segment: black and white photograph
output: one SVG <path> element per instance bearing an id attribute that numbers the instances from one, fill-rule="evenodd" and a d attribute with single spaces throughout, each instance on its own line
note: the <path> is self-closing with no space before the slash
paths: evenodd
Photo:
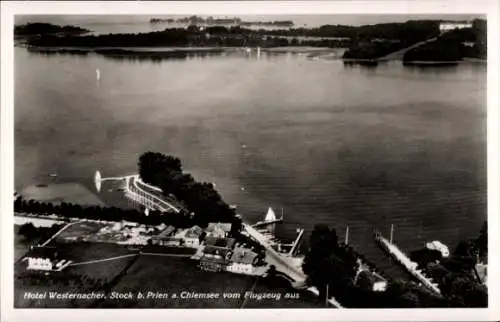
<path id="1" fill-rule="evenodd" d="M 488 81 L 490 17 L 487 12 L 377 13 L 364 12 L 352 13 L 280 14 L 280 10 L 259 14 L 202 12 L 193 7 L 184 14 L 166 9 L 149 13 L 25 13 L 11 16 L 12 106 L 8 115 L 2 101 L 2 116 L 10 117 L 13 145 L 10 163 L 12 183 L 1 181 L 11 215 L 9 243 L 13 258 L 1 263 L 10 266 L 13 309 L 246 309 L 329 309 L 332 316 L 336 309 L 491 309 L 488 245 L 488 165 Z"/>

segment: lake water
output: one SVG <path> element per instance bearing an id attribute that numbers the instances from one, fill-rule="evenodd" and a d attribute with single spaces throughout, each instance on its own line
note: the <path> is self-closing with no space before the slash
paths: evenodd
<path id="1" fill-rule="evenodd" d="M 399 274 L 373 242 L 372 229 L 379 229 L 388 234 L 390 224 L 395 224 L 395 239 L 404 249 L 412 250 L 436 238 L 453 248 L 460 239 L 476 236 L 486 215 L 486 66 L 467 65 L 446 69 L 407 69 L 394 62 L 374 69 L 346 67 L 339 61 L 311 60 L 299 55 L 275 55 L 261 58 L 237 56 L 216 57 L 156 62 L 148 61 L 114 60 L 95 55 L 85 57 L 62 55 L 47 56 L 28 53 L 24 48 L 15 48 L 15 189 L 48 180 L 48 173 L 57 172 L 59 181 L 81 183 L 94 191 L 92 180 L 95 169 L 100 169 L 105 177 L 136 172 L 137 157 L 148 149 L 180 157 L 186 169 L 199 180 L 212 181 L 229 204 L 237 204 L 243 217 L 251 221 L 261 220 L 269 205 L 278 213 L 284 208 L 285 223 L 278 228 L 278 236 L 287 239 L 292 238 L 298 226 L 310 231 L 316 223 L 327 223 L 343 236 L 347 223 L 350 228 L 350 241 L 358 250 L 391 274 Z M 96 80 L 96 69 L 100 70 L 100 80 Z"/>

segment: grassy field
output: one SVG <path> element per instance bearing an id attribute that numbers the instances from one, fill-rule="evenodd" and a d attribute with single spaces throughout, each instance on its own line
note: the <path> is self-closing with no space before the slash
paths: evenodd
<path id="1" fill-rule="evenodd" d="M 39 243 L 42 243 L 49 238 L 57 231 L 65 225 L 57 225 L 53 227 L 37 227 L 38 230 L 37 237 L 32 239 L 28 240 L 23 236 L 19 234 L 19 230 L 21 226 L 17 225 L 14 225 L 14 261 L 17 261 L 27 253 L 31 245 L 35 245 Z"/>
<path id="2" fill-rule="evenodd" d="M 80 222 L 71 225 L 57 236 L 54 241 L 81 241 L 89 238 L 95 235 L 100 229 L 108 224 L 101 223 L 97 222 Z"/>
<path id="3" fill-rule="evenodd" d="M 96 289 L 93 281 L 84 281 L 82 285 L 76 278 L 68 277 L 76 275 L 89 277 L 95 280 L 99 280 L 103 283 L 115 283 L 117 278 L 127 266 L 135 257 L 126 257 L 118 259 L 75 266 L 70 266 L 61 272 L 51 272 L 48 276 L 44 276 L 44 273 L 38 273 L 42 278 L 33 277 L 34 274 L 25 269 L 25 263 L 16 263 L 14 268 L 16 277 L 15 279 L 14 306 L 17 308 L 40 308 L 91 307 L 95 305 L 96 301 L 86 300 L 63 300 L 49 299 L 37 300 L 24 298 L 25 292 L 70 292 L 83 293 L 91 291 L 102 291 L 103 289 Z M 67 254 L 66 258 L 78 263 L 124 255 L 131 254 L 126 247 L 122 247 L 110 244 L 97 244 L 76 243 L 59 245 L 58 248 L 62 253 Z"/>
<path id="4" fill-rule="evenodd" d="M 117 301 L 107 300 L 100 305 L 103 307 L 127 307 L 150 308 L 237 308 L 242 304 L 242 299 L 222 299 L 222 293 L 227 292 L 242 293 L 251 287 L 254 281 L 253 277 L 242 276 L 226 273 L 218 273 L 204 272 L 198 269 L 196 260 L 151 256 L 141 256 L 129 270 L 127 275 L 123 277 L 113 290 L 121 292 L 131 291 L 136 292 L 140 291 L 145 294 L 149 291 L 166 293 L 179 295 L 183 291 L 202 293 L 220 293 L 220 299 L 147 299 L 128 301 Z"/>
<path id="5" fill-rule="evenodd" d="M 186 258 L 146 255 L 131 256 L 105 261 L 100 260 L 119 256 L 137 254 L 137 251 L 129 251 L 127 247 L 106 243 L 62 243 L 55 244 L 64 258 L 73 261 L 73 265 L 60 272 L 55 272 L 41 279 L 30 277 L 33 273 L 25 270 L 25 263 L 15 263 L 15 290 L 14 299 L 16 308 L 82 308 L 86 307 L 133 308 L 296 308 L 313 308 L 324 307 L 324 303 L 308 293 L 295 291 L 283 280 L 272 280 L 222 272 L 218 273 L 201 271 L 197 266 L 199 262 Z M 95 282 L 83 282 L 67 277 L 76 275 L 90 277 L 93 281 L 97 280 L 107 287 L 109 291 L 122 292 L 131 292 L 135 295 L 133 300 L 118 300 L 109 298 L 101 300 L 37 300 L 24 298 L 25 292 L 72 292 L 105 291 L 103 287 L 96 289 Z M 220 296 L 215 299 L 194 299 L 180 298 L 183 291 L 198 293 L 214 293 Z M 147 298 L 139 299 L 135 298 L 136 292 L 142 292 L 146 297 L 148 292 L 169 293 L 171 298 L 174 293 L 179 297 L 164 299 Z M 27 246 L 23 246 L 22 241 L 18 239 L 19 254 L 27 250 Z M 274 293 L 275 297 L 266 300 L 257 296 Z M 245 297 L 245 292 L 251 292 L 256 298 Z M 225 298 L 223 293 L 235 295 L 230 298 Z M 286 298 L 287 293 L 293 298 Z"/>
<path id="6" fill-rule="evenodd" d="M 197 250 L 193 248 L 183 247 L 159 246 L 153 245 L 148 245 L 148 246 L 143 247 L 142 252 L 147 253 L 168 254 L 180 254 L 193 255 L 196 251 Z"/>

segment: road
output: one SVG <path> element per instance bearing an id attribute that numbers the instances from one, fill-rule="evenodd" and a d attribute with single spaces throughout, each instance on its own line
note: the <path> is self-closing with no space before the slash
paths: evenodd
<path id="1" fill-rule="evenodd" d="M 408 51 L 415 48 L 436 40 L 437 40 L 437 37 L 433 37 L 424 41 L 419 42 L 410 46 L 392 53 L 387 55 L 380 58 L 379 59 L 380 61 L 401 60 L 403 60 L 404 54 Z"/>

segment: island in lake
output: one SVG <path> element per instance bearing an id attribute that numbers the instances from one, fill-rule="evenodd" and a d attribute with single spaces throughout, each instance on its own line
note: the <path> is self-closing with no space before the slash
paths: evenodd
<path id="1" fill-rule="evenodd" d="M 211 16 L 206 18 L 201 17 L 194 15 L 194 16 L 179 18 L 176 19 L 172 18 L 168 18 L 164 19 L 160 18 L 154 18 L 150 19 L 150 23 L 155 24 L 161 23 L 172 24 L 182 24 L 197 25 L 201 26 L 206 25 L 222 25 L 226 26 L 230 25 L 243 26 L 251 26 L 274 27 L 294 27 L 294 22 L 289 20 L 269 21 L 244 21 L 240 18 L 235 17 L 233 18 L 215 18 Z"/>
<path id="2" fill-rule="evenodd" d="M 90 52 L 101 54 L 112 58 L 145 58 L 158 59 L 183 58 L 195 55 L 202 56 L 243 49 L 248 52 L 297 52 L 296 48 L 310 48 L 311 50 L 299 50 L 303 53 L 341 58 L 348 64 L 362 64 L 375 66 L 381 61 L 400 60 L 406 65 L 452 65 L 466 61 L 474 61 L 485 62 L 487 53 L 486 34 L 486 20 L 477 19 L 468 24 L 456 23 L 456 28 L 449 28 L 450 23 L 439 20 L 412 20 L 402 23 L 389 23 L 359 26 L 325 25 L 315 28 L 259 29 L 243 28 L 244 23 L 230 26 L 218 25 L 228 22 L 194 16 L 173 21 L 188 21 L 190 25 L 182 28 L 178 27 L 144 33 L 138 33 L 97 35 L 87 34 L 88 30 L 73 26 L 58 26 L 47 24 L 29 24 L 15 27 L 15 39 L 22 39 L 30 51 L 44 53 L 67 53 L 84 55 Z M 200 21 L 209 21 L 208 26 L 199 26 Z M 339 55 L 337 49 L 343 49 L 343 53 Z M 317 48 L 323 49 L 319 54 Z"/>

